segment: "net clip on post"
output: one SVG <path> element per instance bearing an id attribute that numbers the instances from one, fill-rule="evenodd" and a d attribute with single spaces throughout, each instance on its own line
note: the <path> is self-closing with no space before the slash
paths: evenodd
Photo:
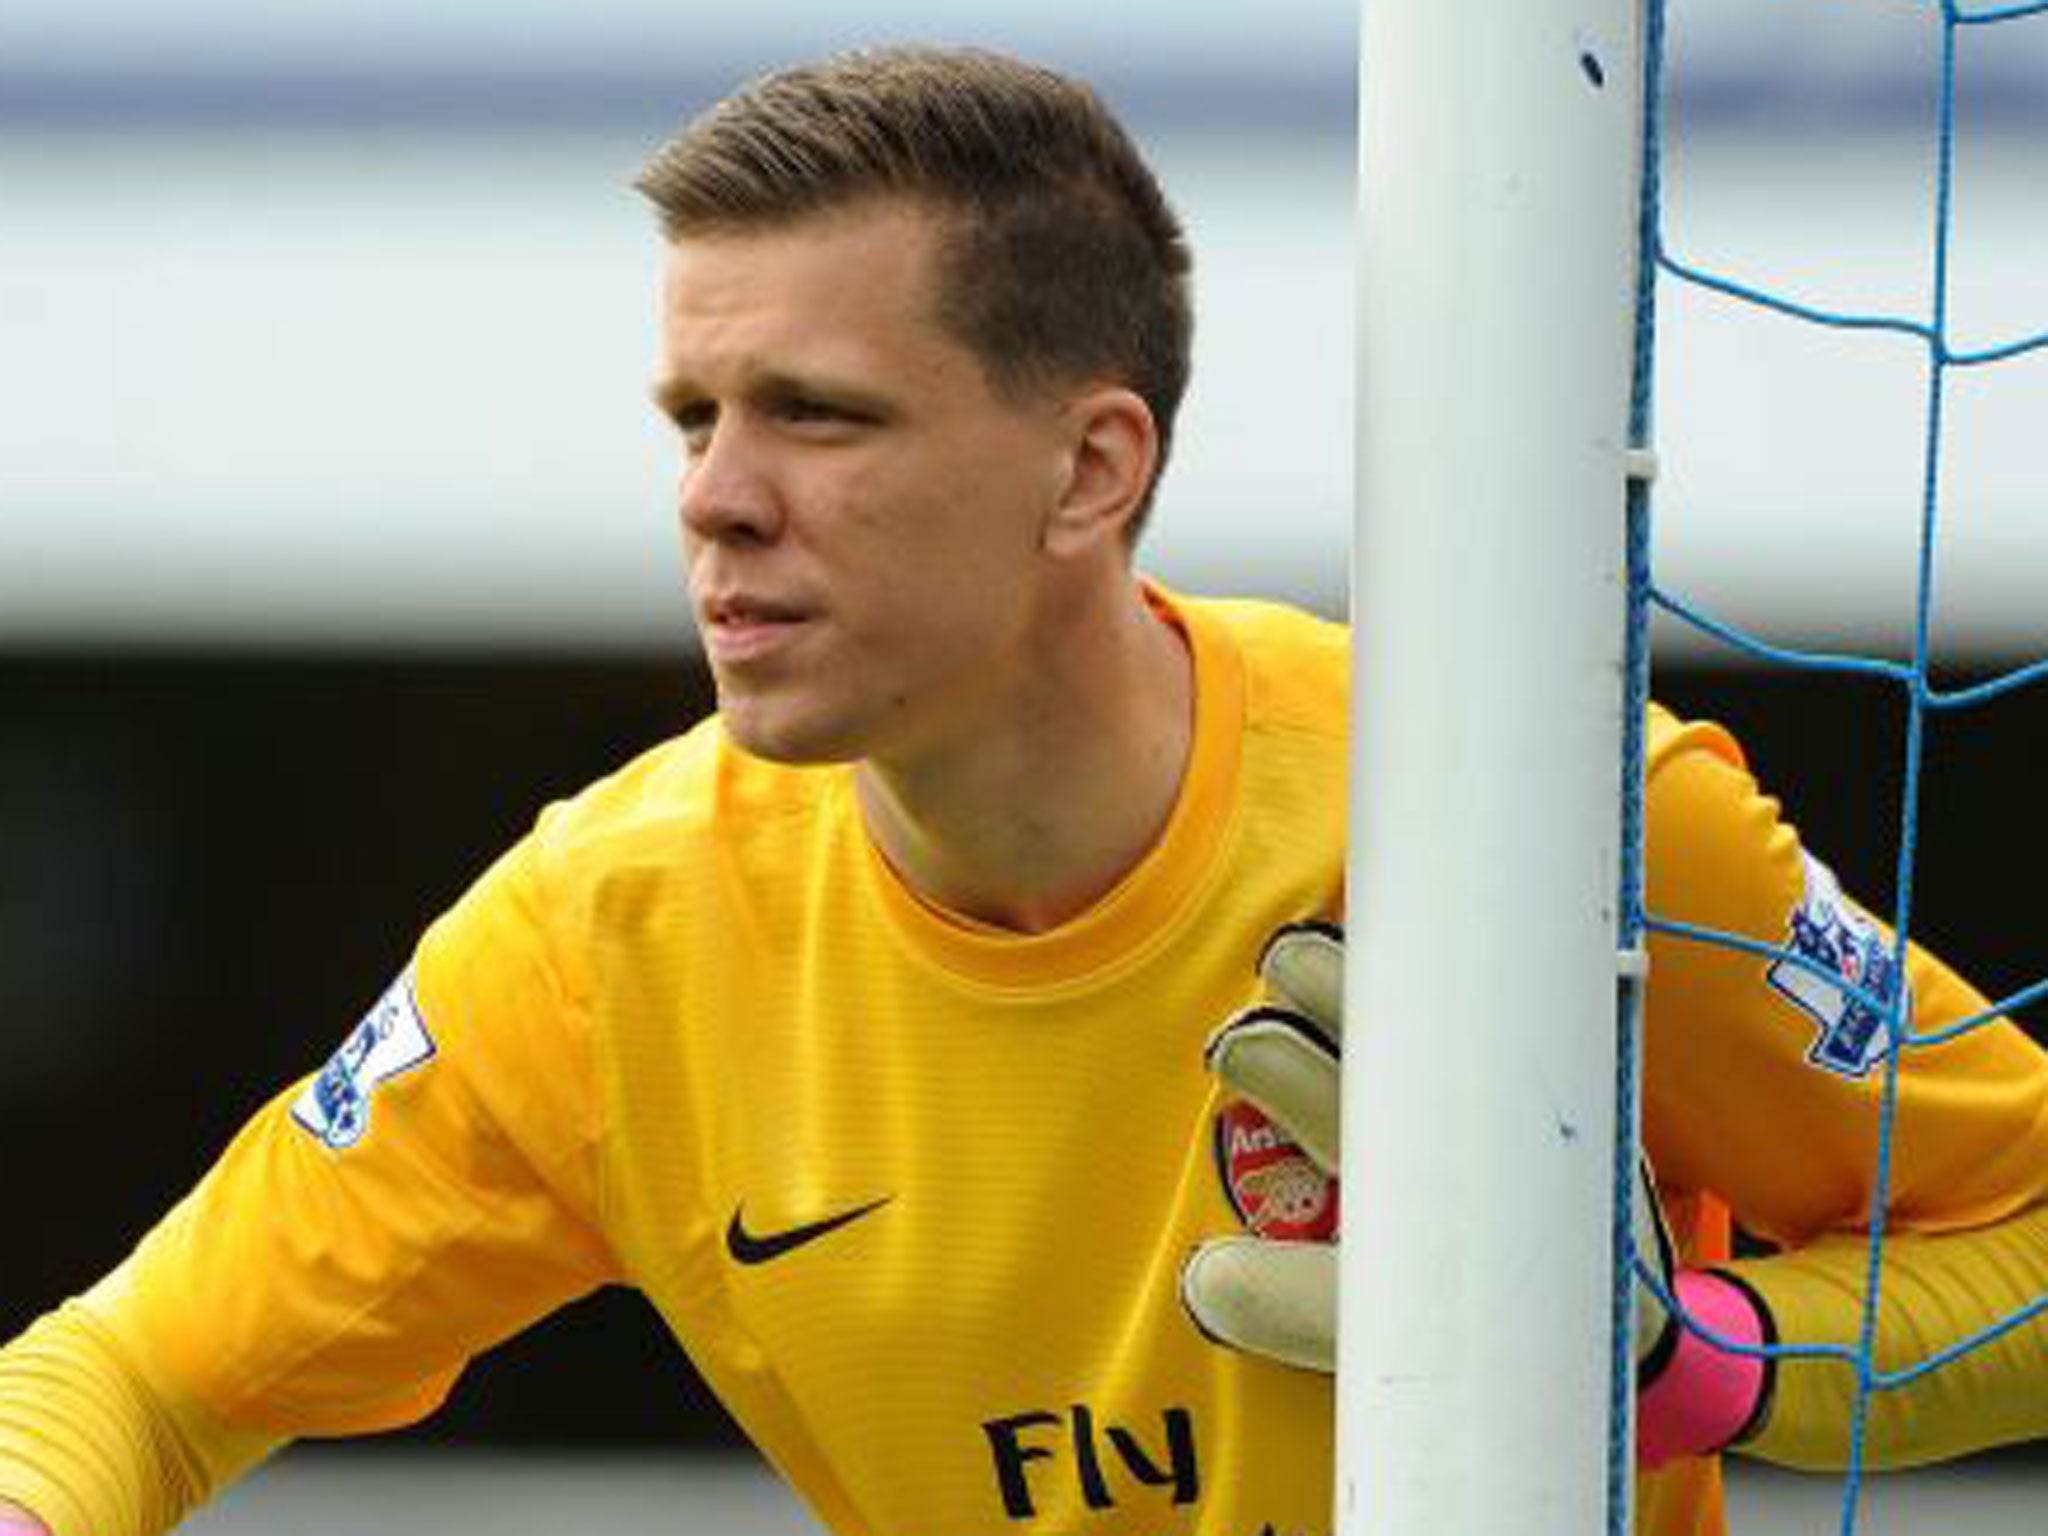
<path id="1" fill-rule="evenodd" d="M 1640 984 L 1647 980 L 1650 972 L 1650 958 L 1646 947 L 1638 945 L 1617 949 L 1616 954 L 1616 973 L 1623 981 Z"/>
<path id="2" fill-rule="evenodd" d="M 1659 465 L 1655 450 L 1647 447 L 1630 447 L 1623 452 L 1624 473 L 1629 482 L 1646 486 L 1653 484 L 1658 477 Z"/>

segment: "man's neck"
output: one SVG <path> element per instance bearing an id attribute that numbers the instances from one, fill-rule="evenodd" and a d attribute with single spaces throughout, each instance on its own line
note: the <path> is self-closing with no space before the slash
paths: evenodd
<path id="1" fill-rule="evenodd" d="M 929 903 L 965 917 L 1025 933 L 1046 931 L 1081 914 L 1117 885 L 1155 847 L 1171 815 L 1192 748 L 1194 672 L 1186 642 L 1133 591 L 1129 605 L 1096 627 L 1077 630 L 1049 649 L 1043 670 L 1028 683 L 1029 697 L 1013 701 L 998 727 L 911 761 L 863 761 L 856 775 L 868 834 L 905 882 Z"/>

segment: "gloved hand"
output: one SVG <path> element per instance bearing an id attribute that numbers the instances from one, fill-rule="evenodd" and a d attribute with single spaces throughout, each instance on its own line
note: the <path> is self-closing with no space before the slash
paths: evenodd
<path id="1" fill-rule="evenodd" d="M 1269 939 L 1259 966 L 1272 1000 L 1234 1015 L 1209 1039 L 1206 1064 L 1225 1086 L 1283 1134 L 1328 1185 L 1328 1225 L 1303 1227 L 1298 1204 L 1277 1220 L 1262 1210 L 1242 1210 L 1251 1232 L 1204 1241 L 1181 1270 L 1181 1299 L 1200 1330 L 1222 1344 L 1307 1370 L 1334 1371 L 1338 1251 L 1334 1241 L 1335 1177 L 1340 1161 L 1339 1068 L 1343 1022 L 1343 933 L 1335 924 L 1312 922 L 1285 925 Z M 1769 1367 L 1756 1357 L 1723 1352 L 1678 1323 L 1653 1286 L 1637 1284 L 1634 1330 L 1641 1456 L 1648 1463 L 1719 1449 L 1754 1424 L 1766 1395 Z M 1639 1162 L 1633 1213 L 1634 1246 L 1640 1261 L 1695 1320 L 1735 1342 L 1754 1344 L 1770 1338 L 1769 1314 L 1752 1292 L 1726 1275 L 1679 1270 L 1647 1163 Z M 1222 1148 L 1226 1179 L 1235 1176 L 1231 1148 Z"/>
<path id="2" fill-rule="evenodd" d="M 1268 942 L 1258 966 L 1273 1000 L 1234 1015 L 1210 1038 L 1205 1061 L 1230 1092 L 1254 1106 L 1259 1116 L 1224 1126 L 1218 1156 L 1235 1197 L 1236 1170 L 1229 1141 L 1256 1131 L 1264 1119 L 1309 1162 L 1313 1175 L 1332 1185 L 1339 1162 L 1339 1061 L 1342 1020 L 1343 937 L 1340 929 L 1324 923 L 1297 923 L 1279 929 Z M 1337 1253 L 1334 1242 L 1272 1235 L 1262 1212 L 1236 1200 L 1251 1232 L 1204 1241 L 1188 1258 L 1181 1273 L 1182 1301 L 1202 1332 L 1225 1345 L 1308 1370 L 1334 1371 Z"/>

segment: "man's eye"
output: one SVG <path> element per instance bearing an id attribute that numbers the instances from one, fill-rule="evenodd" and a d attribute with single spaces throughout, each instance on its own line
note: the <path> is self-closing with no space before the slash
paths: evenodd
<path id="1" fill-rule="evenodd" d="M 678 405 L 669 412 L 670 419 L 687 444 L 694 448 L 707 441 L 716 421 L 717 410 L 710 402 L 691 402 Z"/>
<path id="2" fill-rule="evenodd" d="M 817 422 L 844 420 L 847 413 L 826 402 L 808 397 L 794 396 L 780 401 L 780 412 L 786 420 L 798 422 Z"/>
<path id="3" fill-rule="evenodd" d="M 843 400 L 797 393 L 774 397 L 769 408 L 777 419 L 791 426 L 854 429 L 878 425 L 881 419 L 874 410 Z"/>

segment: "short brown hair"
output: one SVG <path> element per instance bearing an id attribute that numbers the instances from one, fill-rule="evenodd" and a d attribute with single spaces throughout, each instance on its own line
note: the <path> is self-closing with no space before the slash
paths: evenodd
<path id="1" fill-rule="evenodd" d="M 1126 385 L 1147 402 L 1157 426 L 1162 469 L 1189 371 L 1191 256 L 1179 221 L 1128 135 L 1090 88 L 1052 71 L 982 50 L 899 47 L 849 53 L 756 80 L 704 112 L 651 156 L 634 184 L 655 204 L 668 238 L 778 225 L 880 195 L 918 199 L 957 217 L 943 248 L 939 317 L 978 357 L 995 387 L 1016 394 L 1101 377 Z M 1133 534 L 1153 497 L 1149 486 Z"/>

